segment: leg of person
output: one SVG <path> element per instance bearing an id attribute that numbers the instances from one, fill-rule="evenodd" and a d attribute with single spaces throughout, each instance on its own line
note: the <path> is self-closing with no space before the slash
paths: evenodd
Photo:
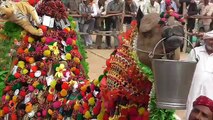
<path id="1" fill-rule="evenodd" d="M 113 30 L 115 30 L 114 34 L 115 32 L 114 43 L 114 47 L 117 48 L 119 44 L 119 42 L 117 38 L 117 36 L 118 36 L 116 32 L 122 30 L 121 27 L 121 23 L 120 19 L 121 21 L 120 17 L 115 17 L 117 18 L 113 19 Z"/>
<path id="2" fill-rule="evenodd" d="M 82 32 L 83 32 L 83 30 L 84 24 L 79 23 L 79 31 Z M 84 38 L 84 35 L 80 35 L 81 39 L 81 40 L 84 44 L 85 46 L 86 44 L 86 42 Z"/>
<path id="3" fill-rule="evenodd" d="M 88 33 L 92 33 L 94 29 L 95 23 L 95 18 L 91 18 L 91 19 L 87 21 L 88 26 L 89 24 L 87 31 Z"/>
<path id="4" fill-rule="evenodd" d="M 106 31 L 109 31 L 111 27 L 112 19 L 113 18 L 109 17 L 105 19 L 106 25 L 105 23 L 106 29 Z M 107 48 L 110 48 L 111 46 L 111 36 L 106 36 L 106 42 Z"/>
<path id="5" fill-rule="evenodd" d="M 85 34 L 83 38 L 84 38 L 85 42 L 85 45 L 88 47 L 89 46 L 91 42 L 90 39 L 89 34 Z M 87 33 L 88 27 L 89 29 L 89 24 L 84 24 L 83 27 L 83 33 Z"/>
<path id="6" fill-rule="evenodd" d="M 97 49 L 101 49 L 102 37 L 104 36 L 100 35 L 97 35 L 96 38 L 96 43 Z"/>
<path id="7" fill-rule="evenodd" d="M 97 30 L 101 30 L 102 24 L 101 26 L 102 20 L 102 18 L 96 18 L 96 28 Z"/>
<path id="8" fill-rule="evenodd" d="M 96 43 L 97 49 L 101 49 L 102 37 L 102 35 L 97 35 L 96 38 Z M 104 19 L 100 18 L 97 18 L 96 21 L 97 25 L 95 26 L 97 26 L 97 30 L 102 30 L 103 25 L 102 24 L 102 20 Z"/>

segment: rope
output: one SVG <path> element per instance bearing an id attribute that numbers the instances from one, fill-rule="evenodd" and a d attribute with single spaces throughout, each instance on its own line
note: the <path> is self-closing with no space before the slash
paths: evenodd
<path id="1" fill-rule="evenodd" d="M 91 53 L 98 57 L 103 59 L 106 60 L 109 58 L 106 58 L 103 56 L 96 53 L 92 51 L 87 49 L 86 51 Z"/>

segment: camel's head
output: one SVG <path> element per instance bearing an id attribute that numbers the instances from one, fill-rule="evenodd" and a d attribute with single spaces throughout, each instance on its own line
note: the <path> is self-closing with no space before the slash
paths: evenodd
<path id="1" fill-rule="evenodd" d="M 13 12 L 13 6 L 11 2 L 7 1 L 0 1 L 0 18 L 5 19 L 6 20 L 12 16 Z"/>
<path id="2" fill-rule="evenodd" d="M 137 44 L 137 48 L 141 50 L 139 50 L 137 51 L 140 61 L 147 65 L 151 67 L 151 60 L 148 55 L 153 50 L 155 46 L 160 40 L 165 39 L 163 40 L 165 41 L 158 45 L 155 52 L 154 58 L 162 58 L 164 53 L 164 46 L 166 53 L 171 52 L 175 50 L 181 46 L 183 42 L 183 39 L 184 33 L 182 25 L 172 17 L 169 17 L 163 26 L 162 24 L 158 24 L 161 19 L 159 14 L 155 13 L 151 13 L 151 14 L 146 15 L 142 18 L 140 23 L 138 37 Z"/>
<path id="3" fill-rule="evenodd" d="M 172 16 L 173 17 L 169 17 L 165 24 L 162 27 L 162 37 L 166 39 L 165 40 L 164 43 L 167 54 L 169 52 L 171 52 L 175 50 L 183 44 L 184 31 L 183 26 L 179 23 L 181 22 L 176 21 L 174 17 Z"/>

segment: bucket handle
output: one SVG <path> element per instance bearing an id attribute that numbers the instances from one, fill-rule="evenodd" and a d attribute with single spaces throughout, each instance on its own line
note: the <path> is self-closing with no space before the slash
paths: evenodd
<path id="1" fill-rule="evenodd" d="M 158 41 L 153 49 L 149 54 L 149 56 L 148 54 L 149 58 L 153 59 L 152 58 L 154 57 L 155 51 L 158 45 L 166 39 L 167 38 L 163 38 L 159 41 Z M 191 42 L 192 41 L 190 41 L 184 37 L 181 37 L 188 42 L 191 46 L 192 47 L 195 54 L 195 58 L 197 62 L 199 59 L 193 46 Z"/>

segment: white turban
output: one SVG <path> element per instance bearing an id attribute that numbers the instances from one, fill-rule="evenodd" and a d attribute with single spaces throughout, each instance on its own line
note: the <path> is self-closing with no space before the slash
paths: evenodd
<path id="1" fill-rule="evenodd" d="M 213 30 L 211 31 L 210 31 L 206 33 L 204 33 L 203 38 L 204 39 L 213 39 Z"/>

